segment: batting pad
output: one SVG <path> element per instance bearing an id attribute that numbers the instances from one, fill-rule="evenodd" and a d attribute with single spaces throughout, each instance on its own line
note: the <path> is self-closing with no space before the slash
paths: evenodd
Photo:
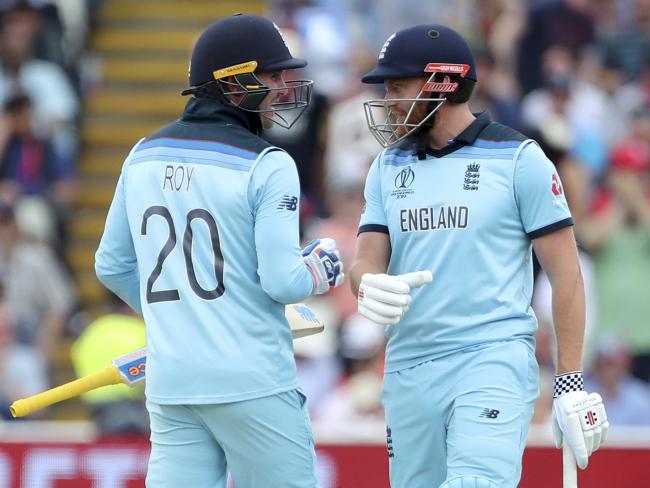
<path id="1" fill-rule="evenodd" d="M 491 480 L 485 478 L 473 476 L 460 476 L 447 481 L 438 488 L 500 488 L 497 484 Z"/>

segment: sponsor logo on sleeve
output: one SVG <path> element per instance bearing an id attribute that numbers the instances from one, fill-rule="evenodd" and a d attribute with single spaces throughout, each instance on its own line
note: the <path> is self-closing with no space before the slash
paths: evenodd
<path id="1" fill-rule="evenodd" d="M 298 199 L 297 197 L 288 195 L 285 194 L 279 204 L 277 208 L 279 210 L 283 210 L 283 209 L 291 211 L 295 211 L 297 209 Z"/>
<path id="2" fill-rule="evenodd" d="M 558 177 L 557 174 L 553 174 L 552 177 L 552 184 L 551 189 L 554 196 L 559 196 L 563 194 L 563 189 Z"/>

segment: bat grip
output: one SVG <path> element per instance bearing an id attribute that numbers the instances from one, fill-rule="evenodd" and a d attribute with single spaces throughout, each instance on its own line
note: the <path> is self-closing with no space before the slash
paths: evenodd
<path id="1" fill-rule="evenodd" d="M 78 379 L 60 386 L 56 387 L 26 398 L 15 401 L 10 407 L 10 411 L 13 417 L 22 417 L 36 410 L 46 407 L 50 405 L 82 394 L 96 388 L 121 383 L 121 376 L 118 369 L 114 366 L 110 366 L 101 371 Z"/>
<path id="2" fill-rule="evenodd" d="M 563 488 L 577 488 L 577 472 L 576 461 L 573 453 L 570 447 L 566 444 L 566 440 L 563 444 L 562 454 L 563 464 Z"/>

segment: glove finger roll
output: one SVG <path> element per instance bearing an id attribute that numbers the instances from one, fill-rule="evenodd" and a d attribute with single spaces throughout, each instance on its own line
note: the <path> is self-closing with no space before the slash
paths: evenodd
<path id="1" fill-rule="evenodd" d="M 392 316 L 390 317 L 379 314 L 368 308 L 362 305 L 359 305 L 358 312 L 365 317 L 374 322 L 381 325 L 393 325 L 399 322 L 400 317 Z"/>
<path id="2" fill-rule="evenodd" d="M 362 305 L 376 313 L 388 317 L 396 317 L 401 318 L 403 311 L 402 307 L 393 305 L 378 301 L 366 295 L 365 300 L 359 305 Z"/>
<path id="3" fill-rule="evenodd" d="M 362 277 L 362 285 L 368 285 L 368 286 L 396 293 L 405 294 L 410 292 L 410 288 L 407 284 L 402 282 L 391 276 L 383 274 L 375 275 L 371 274 L 367 274 Z"/>
<path id="4" fill-rule="evenodd" d="M 369 286 L 363 288 L 366 298 L 370 298 L 379 302 L 391 305 L 402 307 L 408 305 L 410 302 L 410 296 L 407 294 L 398 294 Z"/>

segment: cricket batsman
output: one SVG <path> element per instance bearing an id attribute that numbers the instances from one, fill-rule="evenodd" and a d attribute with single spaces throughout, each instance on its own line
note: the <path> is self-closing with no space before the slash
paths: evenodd
<path id="1" fill-rule="evenodd" d="M 298 232 L 300 190 L 296 166 L 290 155 L 260 138 L 261 129 L 278 124 L 288 129 L 309 104 L 312 80 L 285 80 L 285 70 L 304 67 L 307 62 L 292 57 L 279 29 L 268 19 L 254 15 L 238 14 L 218 20 L 206 28 L 194 45 L 189 72 L 189 88 L 182 93 L 191 96 L 180 118 L 138 142 L 125 160 L 94 263 L 99 280 L 145 317 L 148 352 L 146 394 L 151 426 L 151 450 L 146 485 L 155 488 L 225 488 L 228 470 L 238 488 L 316 488 L 314 443 L 303 392 L 298 388 L 290 328 L 285 316 L 285 305 L 325 292 L 343 283 L 343 266 L 334 240 L 320 239 L 300 250 Z"/>
<path id="2" fill-rule="evenodd" d="M 477 79 L 473 56 L 465 40 L 448 26 L 430 24 L 404 29 L 390 36 L 381 49 L 376 67 L 362 78 L 363 83 L 384 83 L 386 98 L 364 103 L 369 130 L 386 149 L 376 157 L 367 176 L 356 252 L 350 275 L 360 314 L 386 327 L 388 339 L 382 400 L 386 414 L 390 479 L 392 488 L 515 488 L 520 480 L 522 454 L 539 387 L 534 338 L 537 322 L 530 305 L 533 286 L 532 249 L 550 278 L 553 290 L 553 310 L 558 349 L 553 422 L 556 445 L 568 445 L 581 469 L 606 438 L 608 423 L 600 395 L 584 391 L 581 365 L 584 327 L 584 291 L 570 214 L 560 178 L 536 142 L 512 129 L 491 121 L 488 113 L 473 114 L 467 106 Z"/>

